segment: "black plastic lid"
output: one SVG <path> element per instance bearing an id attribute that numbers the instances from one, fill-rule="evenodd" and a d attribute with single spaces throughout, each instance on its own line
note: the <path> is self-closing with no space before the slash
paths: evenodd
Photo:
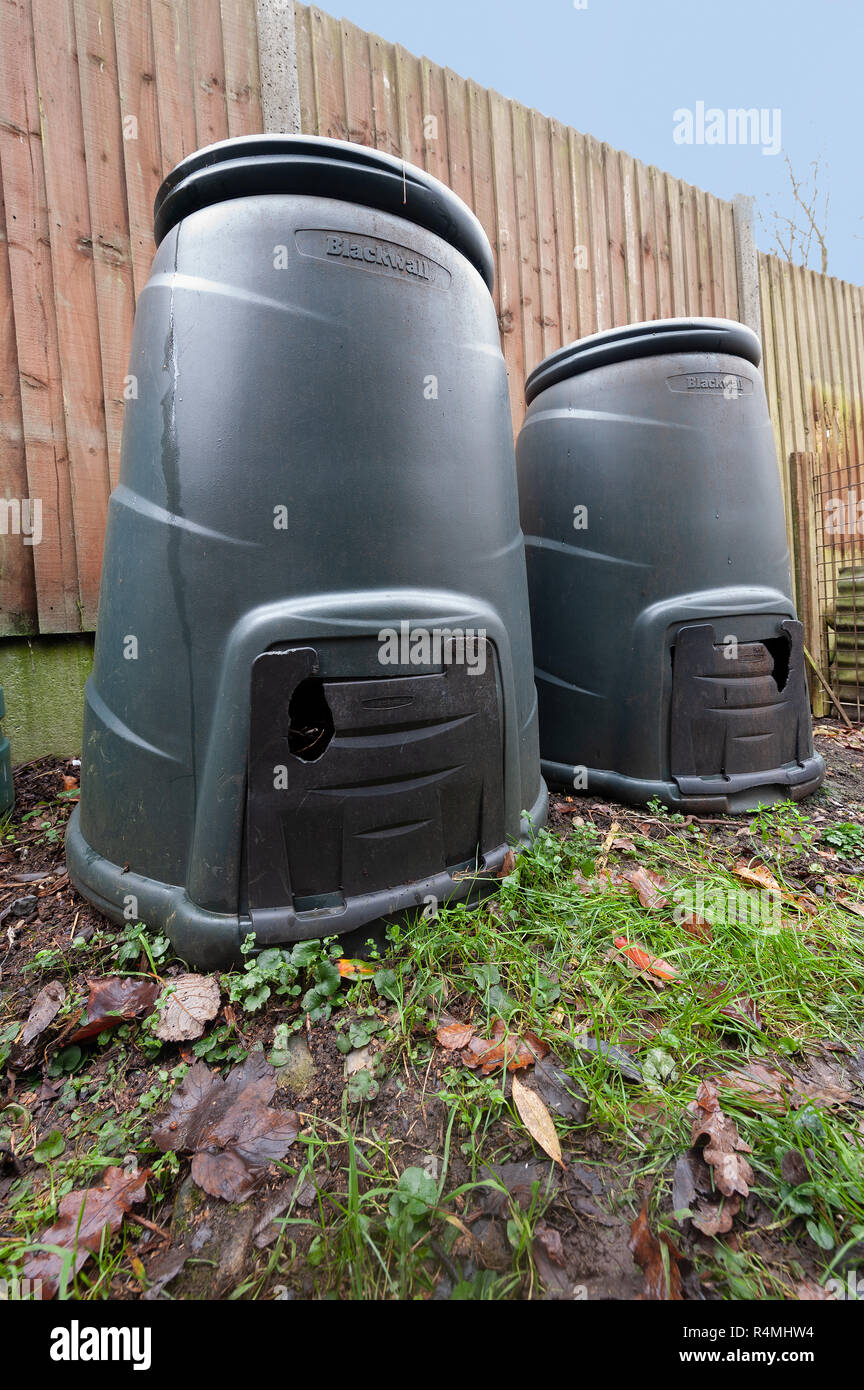
<path id="1" fill-rule="evenodd" d="M 591 335 L 563 347 L 543 360 L 526 379 L 526 399 L 529 404 L 542 390 L 565 379 L 598 367 L 647 356 L 701 352 L 721 353 L 743 358 L 757 368 L 761 360 L 761 346 L 757 335 L 746 325 L 731 320 L 694 317 L 652 321 L 632 324 Z"/>
<path id="2" fill-rule="evenodd" d="M 379 151 L 352 143 L 310 136 L 254 135 L 218 142 L 189 155 L 168 174 L 157 193 L 154 206 L 154 234 L 157 245 L 182 218 L 206 206 L 234 198 L 266 194 L 307 194 L 341 199 L 406 218 L 445 239 L 475 266 L 491 291 L 494 281 L 494 262 L 488 239 L 475 215 L 451 189 L 421 169 Z"/>

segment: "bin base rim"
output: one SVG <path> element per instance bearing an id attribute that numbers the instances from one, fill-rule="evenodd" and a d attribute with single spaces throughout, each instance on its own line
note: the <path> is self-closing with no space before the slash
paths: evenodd
<path id="1" fill-rule="evenodd" d="M 575 795 L 599 795 L 627 805 L 643 805 L 655 798 L 670 809 L 691 814 L 743 814 L 756 809 L 759 804 L 770 805 L 781 800 L 802 800 L 817 790 L 825 778 L 825 763 L 820 754 L 814 754 L 792 768 L 782 767 L 769 772 L 738 776 L 723 781 L 695 778 L 682 779 L 684 789 L 674 780 L 633 778 L 613 771 L 585 768 L 587 786 L 577 790 L 573 788 L 575 765 L 541 759 L 541 771 L 550 788 L 568 790 Z"/>
<path id="2" fill-rule="evenodd" d="M 86 840 L 80 828 L 80 808 L 75 806 L 66 833 L 66 861 L 71 884 L 105 916 L 120 926 L 139 921 L 167 935 L 180 958 L 202 970 L 225 968 L 242 963 L 241 944 L 254 929 L 249 914 L 224 914 L 204 908 L 192 901 L 182 885 L 170 885 L 123 869 L 97 852 Z M 511 845 L 506 842 L 485 855 L 482 870 L 470 877 L 454 879 L 445 871 L 422 880 L 347 899 L 344 909 L 300 914 L 285 913 L 263 940 L 259 930 L 258 945 L 265 947 L 330 936 L 341 936 L 390 916 L 422 908 L 430 895 L 443 904 L 462 902 L 470 904 L 500 886 L 496 876 Z M 529 845 L 535 832 L 545 824 L 548 812 L 548 792 L 544 782 L 532 809 L 521 820 L 516 848 Z M 130 899 L 135 899 L 135 912 L 129 916 Z"/>

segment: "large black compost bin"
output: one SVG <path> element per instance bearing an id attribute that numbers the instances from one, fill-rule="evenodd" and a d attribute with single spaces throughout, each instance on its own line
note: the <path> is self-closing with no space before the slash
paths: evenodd
<path id="1" fill-rule="evenodd" d="M 517 448 L 521 512 L 526 544 L 544 774 L 553 783 L 638 804 L 653 798 L 690 811 L 735 811 L 809 794 L 821 783 L 825 765 L 814 751 L 800 626 L 795 616 L 780 483 L 755 334 L 741 324 L 723 320 L 683 319 L 631 325 L 577 341 L 544 360 L 527 380 L 528 410 Z"/>
<path id="2" fill-rule="evenodd" d="M 120 481 L 111 498 L 94 669 L 87 687 L 81 799 L 66 842 L 71 878 L 106 914 L 164 927 L 185 958 L 207 966 L 229 960 L 250 931 L 262 946 L 348 931 L 431 899 L 457 899 L 471 892 L 475 871 L 494 877 L 510 845 L 544 819 L 524 563 L 506 376 L 492 299 L 492 253 L 478 221 L 453 193 L 424 172 L 366 148 L 323 139 L 273 136 L 227 141 L 188 157 L 165 181 L 156 200 L 157 255 L 136 315 Z"/>

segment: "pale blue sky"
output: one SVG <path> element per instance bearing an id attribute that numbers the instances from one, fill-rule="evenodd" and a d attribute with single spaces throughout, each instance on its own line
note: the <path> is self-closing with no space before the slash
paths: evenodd
<path id="1" fill-rule="evenodd" d="M 673 113 L 680 108 L 780 108 L 782 144 L 798 177 L 807 179 L 810 162 L 820 157 L 827 166 L 830 200 L 828 219 L 829 274 L 864 284 L 864 192 L 860 103 L 864 54 L 864 0 L 665 0 L 588 0 L 584 10 L 567 0 L 334 0 L 323 8 L 558 119 L 727 199 L 737 192 L 754 194 L 768 226 L 756 225 L 759 244 L 773 250 L 770 211 L 791 212 L 790 184 L 782 153 L 764 156 L 759 146 L 675 143 Z M 819 268 L 818 252 L 809 263 Z"/>

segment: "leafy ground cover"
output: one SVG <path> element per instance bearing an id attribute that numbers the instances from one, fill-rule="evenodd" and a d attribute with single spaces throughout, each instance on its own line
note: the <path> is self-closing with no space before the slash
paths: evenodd
<path id="1" fill-rule="evenodd" d="M 550 823 L 479 906 L 429 912 L 379 933 L 355 959 L 336 940 L 247 955 L 237 971 L 201 978 L 137 922 L 116 930 L 70 888 L 63 861 L 63 826 L 76 793 L 76 766 L 47 759 L 17 772 L 17 808 L 0 829 L 0 1279 L 29 1277 L 60 1298 L 814 1299 L 849 1290 L 848 1271 L 864 1270 L 864 822 L 864 736 L 823 720 L 817 734 L 831 776 L 817 797 L 742 817 L 701 819 L 553 795 Z"/>

